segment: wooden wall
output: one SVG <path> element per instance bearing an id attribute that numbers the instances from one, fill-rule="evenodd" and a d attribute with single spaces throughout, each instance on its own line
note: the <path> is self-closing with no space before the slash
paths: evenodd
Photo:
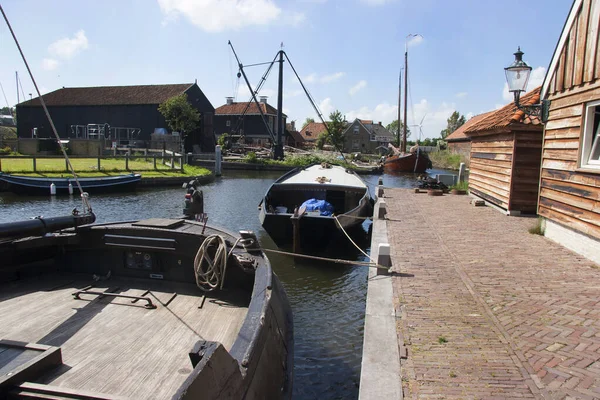
<path id="1" fill-rule="evenodd" d="M 542 150 L 542 130 L 535 132 L 515 132 L 515 143 L 513 161 L 513 172 L 511 180 L 511 189 L 509 210 L 530 214 L 535 214 L 537 210 L 537 204 L 539 188 L 540 169 Z"/>
<path id="2" fill-rule="evenodd" d="M 579 155 L 583 131 L 583 114 L 585 103 L 600 99 L 600 50 L 598 34 L 600 29 L 600 0 L 583 0 L 576 14 L 575 20 L 568 33 L 568 37 L 563 48 L 558 50 L 560 55 L 558 64 L 552 74 L 547 97 L 551 102 L 549 118 L 545 128 L 538 213 L 548 219 L 581 232 L 595 238 L 600 239 L 600 170 L 579 170 Z"/>
<path id="3" fill-rule="evenodd" d="M 510 187 L 515 140 L 513 132 L 480 136 L 472 136 L 471 147 L 469 181 L 469 191 L 505 209 L 509 209 L 509 199 Z"/>

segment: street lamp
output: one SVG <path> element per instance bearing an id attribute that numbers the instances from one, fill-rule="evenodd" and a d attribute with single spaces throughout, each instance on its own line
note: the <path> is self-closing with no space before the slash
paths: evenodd
<path id="1" fill-rule="evenodd" d="M 520 104 L 520 93 L 525 92 L 532 68 L 522 60 L 523 53 L 518 46 L 518 51 L 514 53 L 515 59 L 511 65 L 505 68 L 504 67 L 509 91 L 513 93 L 515 106 L 527 115 L 539 117 L 543 123 L 547 122 L 550 103 L 550 100 L 542 100 L 539 104 L 523 105 Z"/>

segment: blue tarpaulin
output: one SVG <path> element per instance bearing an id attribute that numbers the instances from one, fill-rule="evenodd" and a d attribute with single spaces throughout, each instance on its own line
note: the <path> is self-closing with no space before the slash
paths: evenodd
<path id="1" fill-rule="evenodd" d="M 320 216 L 331 216 L 334 210 L 333 206 L 325 200 L 318 200 L 313 198 L 304 202 L 301 206 L 306 206 L 306 211 L 320 211 Z"/>

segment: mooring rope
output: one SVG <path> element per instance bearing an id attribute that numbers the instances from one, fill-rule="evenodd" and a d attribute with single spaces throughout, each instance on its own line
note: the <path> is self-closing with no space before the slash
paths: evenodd
<path id="1" fill-rule="evenodd" d="M 278 250 L 264 248 L 259 249 L 266 252 L 279 254 L 322 261 L 330 262 L 349 265 L 355 265 L 366 266 L 376 268 L 380 268 L 388 270 L 391 268 L 389 267 L 383 266 L 373 262 L 338 259 L 316 256 Z"/>
<path id="2" fill-rule="evenodd" d="M 222 289 L 225 278 L 228 257 L 226 241 L 222 236 L 214 234 L 206 237 L 199 248 L 194 261 L 194 269 L 197 286 L 204 291 L 211 291 L 218 288 Z M 218 242 L 216 251 L 213 258 L 208 253 L 208 249 L 214 242 Z M 206 267 L 202 266 L 206 263 Z"/>
<path id="3" fill-rule="evenodd" d="M 339 221 L 337 216 L 334 215 L 333 217 L 341 230 L 351 243 L 366 257 L 374 264 L 378 264 L 354 242 L 345 230 Z"/>

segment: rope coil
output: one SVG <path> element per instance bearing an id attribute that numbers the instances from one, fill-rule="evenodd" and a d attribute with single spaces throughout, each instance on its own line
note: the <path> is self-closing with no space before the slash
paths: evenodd
<path id="1" fill-rule="evenodd" d="M 212 291 L 218 288 L 222 290 L 226 271 L 228 254 L 225 240 L 222 236 L 214 234 L 206 237 L 198 250 L 194 260 L 194 269 L 197 286 L 202 290 L 207 292 Z M 217 247 L 213 257 L 209 256 L 208 249 L 215 244 Z"/>

